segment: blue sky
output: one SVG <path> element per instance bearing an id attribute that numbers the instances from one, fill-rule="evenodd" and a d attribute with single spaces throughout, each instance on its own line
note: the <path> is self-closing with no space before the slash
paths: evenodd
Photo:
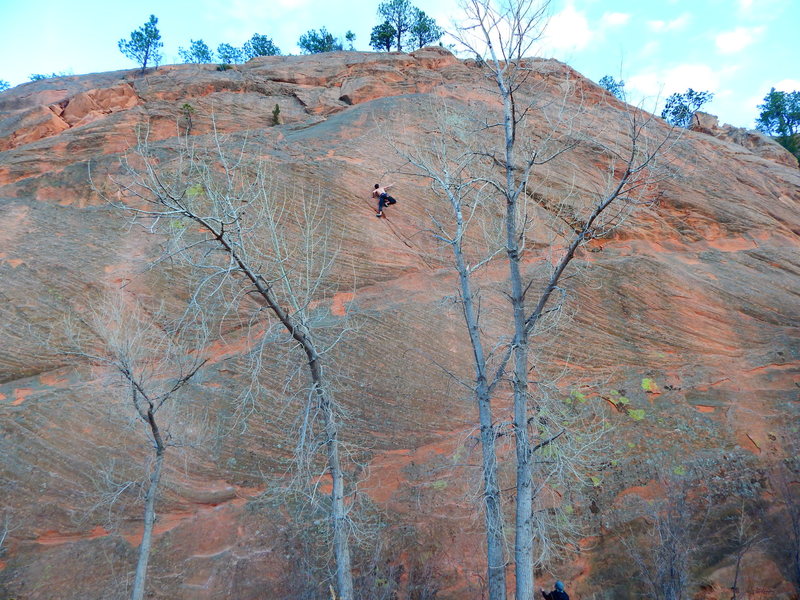
<path id="1" fill-rule="evenodd" d="M 706 109 L 730 124 L 751 128 L 758 113 L 757 106 L 772 86 L 788 91 L 800 89 L 800 50 L 796 40 L 800 17 L 800 0 L 552 0 L 550 24 L 537 54 L 560 59 L 595 81 L 607 73 L 625 81 L 630 100 L 652 110 L 661 110 L 658 102 L 674 92 L 690 88 L 715 92 L 715 98 Z M 212 48 L 225 41 L 239 47 L 256 32 L 272 37 L 283 53 L 300 53 L 296 43 L 302 33 L 323 26 L 340 37 L 349 29 L 356 33 L 355 49 L 367 51 L 371 28 L 378 23 L 376 0 L 175 0 L 120 2 L 73 0 L 66 4 L 49 0 L 0 0 L 0 55 L 2 59 L 0 78 L 14 85 L 25 82 L 32 73 L 67 72 L 77 74 L 135 67 L 117 50 L 117 41 L 144 23 L 152 13 L 157 16 L 164 46 L 164 63 L 179 62 L 178 46 L 188 47 L 190 39 L 203 39 Z M 445 27 L 460 15 L 457 0 L 411 0 Z"/>

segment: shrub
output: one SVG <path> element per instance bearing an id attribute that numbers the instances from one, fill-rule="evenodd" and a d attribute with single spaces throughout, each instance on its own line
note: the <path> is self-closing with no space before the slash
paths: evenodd
<path id="1" fill-rule="evenodd" d="M 49 74 L 32 74 L 28 77 L 30 81 L 37 81 L 54 78 L 73 75 L 72 73 L 64 72 L 54 72 Z"/>
<path id="2" fill-rule="evenodd" d="M 221 63 L 229 65 L 241 63 L 243 60 L 243 50 L 226 43 L 218 45 L 217 54 Z"/>
<path id="3" fill-rule="evenodd" d="M 324 26 L 318 32 L 315 30 L 310 30 L 301 36 L 297 44 L 305 54 L 322 53 L 326 52 L 339 51 L 343 49 L 342 43 L 335 38 Z"/>
<path id="4" fill-rule="evenodd" d="M 281 54 L 280 50 L 268 36 L 255 33 L 250 40 L 245 43 L 242 50 L 245 58 L 248 60 L 260 56 L 273 56 Z"/>
<path id="5" fill-rule="evenodd" d="M 605 75 L 599 80 L 598 84 L 617 98 L 624 101 L 625 97 L 624 87 L 625 83 L 623 80 L 617 81 L 610 75 Z"/>
<path id="6" fill-rule="evenodd" d="M 674 93 L 667 100 L 665 107 L 660 116 L 673 126 L 688 128 L 691 126 L 694 114 L 705 104 L 713 99 L 714 94 L 707 91 L 694 91 L 691 87 L 684 94 Z"/>
<path id="7" fill-rule="evenodd" d="M 185 63 L 209 63 L 213 62 L 212 54 L 207 44 L 201 39 L 199 40 L 190 40 L 190 45 L 189 49 L 179 48 L 179 54 Z"/>
<path id="8" fill-rule="evenodd" d="M 797 137 L 800 133 L 800 91 L 784 92 L 771 88 L 770 92 L 765 96 L 763 104 L 758 107 L 761 111 L 756 123 L 756 129 L 768 135 L 774 136 L 776 141 L 800 159 L 800 141 Z"/>

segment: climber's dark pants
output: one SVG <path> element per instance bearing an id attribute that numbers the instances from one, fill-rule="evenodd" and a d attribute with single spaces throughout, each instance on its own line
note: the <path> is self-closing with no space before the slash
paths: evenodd
<path id="1" fill-rule="evenodd" d="M 378 211 L 381 212 L 388 205 L 392 205 L 398 202 L 394 198 L 385 193 L 380 195 L 378 205 Z"/>

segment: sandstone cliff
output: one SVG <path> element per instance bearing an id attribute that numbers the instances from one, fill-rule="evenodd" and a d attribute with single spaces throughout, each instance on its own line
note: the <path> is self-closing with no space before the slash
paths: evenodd
<path id="1" fill-rule="evenodd" d="M 409 55 L 342 52 L 310 57 L 267 57 L 222 72 L 213 65 L 166 66 L 142 75 L 126 71 L 31 82 L 0 94 L 0 319 L 0 491 L 11 529 L 0 562 L 0 596 L 30 600 L 122 597 L 141 530 L 138 512 L 108 519 L 92 510 L 112 470 L 119 481 L 136 479 L 145 451 L 129 418 L 112 413 L 113 404 L 91 373 L 76 370 L 42 347 L 41 336 L 61 311 L 90 302 L 97 289 L 125 284 L 145 298 L 169 300 L 177 293 L 169 272 L 144 269 L 158 254 L 158 237 L 145 235 L 100 196 L 115 193 L 108 179 L 144 130 L 164 152 L 177 148 L 177 132 L 207 139 L 216 131 L 268 162 L 286 183 L 323 197 L 342 247 L 336 269 L 344 289 L 324 302 L 333 316 L 348 309 L 359 315 L 360 327 L 342 346 L 350 382 L 340 397 L 349 415 L 348 437 L 369 469 L 361 488 L 394 526 L 397 551 L 386 555 L 391 564 L 404 565 L 403 586 L 426 564 L 441 598 L 480 598 L 482 567 L 480 522 L 470 495 L 475 472 L 453 466 L 476 461 L 470 435 L 477 419 L 467 393 L 437 364 L 469 378 L 470 358 L 457 305 L 452 300 L 457 284 L 446 253 L 430 235 L 431 194 L 424 182 L 409 175 L 386 139 L 423 140 L 434 97 L 477 112 L 493 103 L 481 67 L 434 48 Z M 687 131 L 669 151 L 678 174 L 659 183 L 660 203 L 637 214 L 607 238 L 592 241 L 579 256 L 581 276 L 569 284 L 574 316 L 544 354 L 555 367 L 568 366 L 563 393 L 588 386 L 617 428 L 620 467 L 604 474 L 585 518 L 594 535 L 559 570 L 574 597 L 626 597 L 631 569 L 615 540 L 628 523 L 629 500 L 661 495 L 652 467 L 678 473 L 701 466 L 710 480 L 741 464 L 758 479 L 783 455 L 782 432 L 797 433 L 800 170 L 770 141 Z M 286 595 L 293 547 L 278 509 L 259 499 L 265 476 L 285 469 L 282 441 L 293 420 L 278 403 L 265 403 L 244 427 L 233 427 L 235 389 L 244 381 L 235 331 L 216 347 L 216 360 L 196 394 L 222 435 L 201 450 L 188 449 L 167 468 L 152 568 L 154 597 L 246 600 Z M 586 134 L 602 145 L 621 139 L 630 108 L 557 61 L 535 61 L 532 83 L 545 98 L 562 99 L 581 116 L 574 127 L 584 135 L 564 170 L 551 173 L 545 195 L 588 195 L 606 172 Z M 749 553 L 744 580 L 751 597 L 790 597 L 785 568 L 766 545 Z M 724 548 L 698 565 L 709 598 L 731 584 L 732 553 Z M 377 220 L 367 199 L 374 182 L 394 180 L 400 202 L 385 221 Z M 606 391 L 621 390 L 645 418 L 621 420 Z M 501 264 L 486 270 L 486 284 L 502 289 L 504 270 Z M 491 302 L 501 304 L 501 296 L 488 302 L 485 328 L 499 327 Z M 531 272 L 548 251 L 541 247 L 530 259 Z M 280 391 L 283 366 L 269 369 Z M 272 125 L 277 104 L 282 123 Z"/>

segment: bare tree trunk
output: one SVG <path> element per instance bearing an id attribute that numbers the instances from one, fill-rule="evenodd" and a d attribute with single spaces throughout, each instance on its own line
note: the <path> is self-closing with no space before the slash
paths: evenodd
<path id="1" fill-rule="evenodd" d="M 427 148 L 400 152 L 451 206 L 456 227 L 454 235 L 436 213 L 431 215 L 439 239 L 451 245 L 459 274 L 464 314 L 474 356 L 475 380 L 473 389 L 479 406 L 486 513 L 489 599 L 506 598 L 504 532 L 491 405 L 496 386 L 511 376 L 513 396 L 513 428 L 516 460 L 514 546 L 515 600 L 533 600 L 535 586 L 534 565 L 546 559 L 554 541 L 569 528 L 559 526 L 548 532 L 543 516 L 534 512 L 538 491 L 550 478 L 579 476 L 573 466 L 584 464 L 586 453 L 574 446 L 564 435 L 566 454 L 555 459 L 567 467 L 541 467 L 534 471 L 534 453 L 567 433 L 568 418 L 563 415 L 553 417 L 541 428 L 528 427 L 530 415 L 538 413 L 546 398 L 530 399 L 532 340 L 563 275 L 579 247 L 588 240 L 604 235 L 623 222 L 632 207 L 653 203 L 647 184 L 653 160 L 670 138 L 669 134 L 648 151 L 649 138 L 636 112 L 631 113 L 631 144 L 629 149 L 608 148 L 611 171 L 606 190 L 586 216 L 567 230 L 554 227 L 557 236 L 563 236 L 564 248 L 543 289 L 531 278 L 522 278 L 528 220 L 539 216 L 526 211 L 527 202 L 539 203 L 546 212 L 553 209 L 528 194 L 528 184 L 535 167 L 555 161 L 579 143 L 570 122 L 561 123 L 561 117 L 546 110 L 550 101 L 538 102 L 531 98 L 535 62 L 524 58 L 540 35 L 547 18 L 549 0 L 513 0 L 505 3 L 492 0 L 468 0 L 464 4 L 468 21 L 454 36 L 481 59 L 482 66 L 490 73 L 496 96 L 502 106 L 500 123 L 496 117 L 474 116 L 468 121 L 479 124 L 479 131 L 459 125 L 446 114 L 432 131 L 439 133 Z M 499 201 L 505 203 L 502 244 L 508 263 L 507 299 L 511 302 L 507 333 L 495 347 L 505 346 L 501 357 L 490 354 L 492 373 L 489 379 L 470 285 L 477 285 L 470 274 L 494 258 L 493 252 L 475 266 L 465 266 L 462 242 L 465 227 L 461 217 L 461 199 L 474 217 L 477 207 Z M 538 142 L 530 124 L 534 110 L 540 111 L 544 121 L 553 124 L 549 133 Z M 621 207 L 612 215 L 603 214 L 619 198 Z M 564 95 L 562 112 L 569 100 Z"/>
<path id="2" fill-rule="evenodd" d="M 798 474 L 800 476 L 800 436 L 787 428 L 780 432 L 780 443 L 785 456 L 772 467 L 770 475 L 771 483 L 778 506 L 783 505 L 781 510 L 777 511 L 772 522 L 774 529 L 779 529 L 781 533 L 767 538 L 786 566 L 786 571 L 800 598 L 800 495 L 797 491 Z"/>
<path id="3" fill-rule="evenodd" d="M 509 201 L 507 207 L 507 220 L 508 250 L 514 329 L 513 347 L 514 351 L 514 371 L 513 380 L 514 402 L 514 431 L 517 468 L 516 475 L 515 554 L 516 600 L 533 600 L 534 585 L 533 574 L 533 526 L 532 517 L 533 497 L 531 465 L 531 448 L 528 432 L 528 332 L 526 324 L 525 301 L 519 262 L 518 236 L 515 217 L 516 202 Z"/>
<path id="4" fill-rule="evenodd" d="M 256 275 L 250 267 L 232 246 L 204 220 L 192 217 L 210 230 L 238 265 L 241 270 L 255 286 L 258 292 L 289 333 L 302 347 L 306 354 L 312 385 L 318 401 L 318 406 L 322 410 L 326 435 L 327 457 L 332 479 L 331 504 L 331 519 L 333 530 L 333 542 L 339 600 L 353 600 L 353 585 L 347 516 L 344 500 L 344 481 L 339 452 L 338 427 L 336 423 L 334 409 L 315 345 L 306 327 L 299 324 L 280 306 L 271 289 L 260 276 Z"/>
<path id="5" fill-rule="evenodd" d="M 143 219 L 184 219 L 195 223 L 209 236 L 190 243 L 183 249 L 189 254 L 192 250 L 211 243 L 226 255 L 225 266 L 208 266 L 205 253 L 197 266 L 215 272 L 205 282 L 217 276 L 226 277 L 233 274 L 243 276 L 252 287 L 247 293 L 260 296 L 266 306 L 305 355 L 310 397 L 320 414 L 324 429 L 327 467 L 332 478 L 330 516 L 339 600 L 353 600 L 354 591 L 349 543 L 350 531 L 348 508 L 345 503 L 346 494 L 336 409 L 328 376 L 324 370 L 325 364 L 304 311 L 312 297 L 297 297 L 285 264 L 295 258 L 288 255 L 278 232 L 287 225 L 273 220 L 280 217 L 281 208 L 270 207 L 271 197 L 266 176 L 258 166 L 252 172 L 241 165 L 239 157 L 230 165 L 217 145 L 215 158 L 207 162 L 197 159 L 190 144 L 181 158 L 188 160 L 175 174 L 165 175 L 156 169 L 145 139 L 138 150 L 145 163 L 145 176 L 129 168 L 134 184 L 122 188 L 157 208 L 149 210 L 124 207 Z M 245 220 L 245 207 L 260 206 L 262 211 L 253 221 Z M 317 266 L 323 270 L 328 266 L 308 264 L 302 270 L 305 274 L 316 273 Z M 220 186 L 215 182 L 215 166 L 222 166 L 219 176 Z M 303 247 L 297 256 L 308 256 L 308 247 Z M 266 236 L 267 250 L 260 248 L 264 240 L 257 235 Z M 310 287 L 316 289 L 319 284 L 318 280 Z M 267 230 L 254 231 L 261 225 Z"/>
<path id="6" fill-rule="evenodd" d="M 476 374 L 476 387 L 475 391 L 479 412 L 480 433 L 484 490 L 487 555 L 487 575 L 489 600 L 506 600 L 506 563 L 504 537 L 504 527 L 499 487 L 497 479 L 497 465 L 494 428 L 491 405 L 491 396 L 486 371 L 486 361 L 481 340 L 477 316 L 473 300 L 468 267 L 466 266 L 461 248 L 463 225 L 460 210 L 456 209 L 458 233 L 452 246 L 455 256 L 460 281 L 464 315 L 473 351 Z"/>
<path id="7" fill-rule="evenodd" d="M 317 353 L 310 339 L 303 334 L 303 345 L 309 360 L 309 367 L 319 407 L 322 411 L 326 438 L 328 464 L 332 480 L 331 503 L 332 507 L 330 516 L 333 535 L 333 546 L 336 565 L 336 580 L 340 600 L 353 600 L 354 593 L 349 542 L 349 527 L 345 503 L 344 476 L 342 471 L 339 450 L 338 428 L 331 400 L 326 391 L 324 378 Z"/>
<path id="8" fill-rule="evenodd" d="M 502 514 L 499 488 L 497 480 L 497 467 L 495 443 L 495 434 L 492 425 L 490 398 L 488 394 L 478 398 L 482 452 L 482 468 L 484 483 L 484 498 L 486 515 L 485 519 L 487 534 L 487 572 L 489 600 L 506 600 L 506 563 L 504 539 L 504 526 Z"/>
<path id="9" fill-rule="evenodd" d="M 151 547 L 153 527 L 156 519 L 155 502 L 160 481 L 164 457 L 164 449 L 159 440 L 157 444 L 155 465 L 150 477 L 150 481 L 146 497 L 144 519 L 144 527 L 142 539 L 140 546 L 138 559 L 131 597 L 131 600 L 143 600 L 145 592 L 146 574 Z"/>
<path id="10" fill-rule="evenodd" d="M 312 386 L 312 392 L 316 397 L 317 405 L 322 412 L 326 437 L 327 457 L 332 479 L 331 504 L 331 523 L 333 530 L 333 544 L 339 600 L 353 600 L 354 591 L 352 574 L 347 511 L 345 505 L 344 475 L 341 467 L 339 434 L 330 389 L 323 371 L 319 353 L 308 328 L 302 321 L 292 317 L 282 306 L 271 285 L 256 271 L 251 263 L 228 238 L 224 228 L 196 213 L 188 206 L 175 200 L 173 205 L 183 216 L 196 222 L 209 232 L 235 264 L 239 272 L 247 278 L 289 334 L 300 346 L 305 353 Z"/>
<path id="11" fill-rule="evenodd" d="M 800 591 L 800 501 L 798 501 L 798 496 L 794 494 L 787 473 L 783 473 L 780 485 L 780 494 L 789 514 L 791 527 L 789 536 L 791 551 L 791 571 L 797 591 Z"/>
<path id="12" fill-rule="evenodd" d="M 3 520 L 2 528 L 0 530 L 0 556 L 2 556 L 4 551 L 4 545 L 10 531 L 9 518 L 8 514 L 5 514 Z"/>
<path id="13" fill-rule="evenodd" d="M 130 406 L 147 429 L 145 437 L 154 454 L 155 459 L 148 477 L 149 481 L 144 500 L 143 530 L 131 593 L 131 600 L 142 600 L 145 596 L 147 584 L 147 571 L 156 514 L 156 504 L 167 446 L 157 420 L 157 412 L 166 406 L 175 404 L 185 388 L 209 359 L 200 357 L 205 344 L 204 324 L 197 321 L 168 320 L 165 312 L 146 310 L 134 298 L 118 293 L 107 297 L 96 307 L 91 307 L 87 319 L 75 313 L 66 315 L 60 333 L 66 338 L 57 342 L 63 354 L 79 361 L 111 369 L 125 384 L 125 393 L 130 395 Z M 133 482 L 128 482 L 111 497 L 110 505 L 114 504 L 121 494 Z M 171 426 L 183 418 L 171 421 L 170 410 L 161 422 Z M 179 438 L 181 434 L 172 429 L 172 433 Z M 167 321 L 171 327 L 163 327 Z"/>
<path id="14" fill-rule="evenodd" d="M 738 521 L 736 527 L 736 535 L 735 539 L 736 547 L 736 562 L 732 585 L 731 586 L 732 595 L 731 600 L 737 600 L 739 589 L 739 580 L 741 573 L 741 565 L 745 556 L 752 546 L 758 543 L 758 537 L 749 530 L 749 520 L 745 508 L 745 498 L 743 494 L 739 510 Z"/>
<path id="15" fill-rule="evenodd" d="M 448 245 L 453 253 L 456 268 L 459 278 L 460 294 L 463 313 L 473 355 L 474 385 L 471 389 L 478 407 L 482 458 L 483 499 L 485 513 L 488 596 L 490 600 L 506 600 L 506 576 L 507 562 L 505 546 L 505 528 L 497 469 L 496 434 L 491 405 L 493 389 L 500 379 L 499 374 L 490 382 L 487 370 L 487 356 L 484 348 L 479 325 L 479 310 L 476 305 L 472 288 L 472 274 L 480 265 L 471 267 L 466 262 L 463 250 L 463 241 L 466 229 L 462 205 L 465 189 L 472 187 L 461 180 L 463 164 L 450 169 L 444 164 L 437 165 L 428 162 L 420 156 L 405 154 L 407 159 L 435 183 L 449 202 L 456 229 L 452 235 L 434 218 L 434 222 L 441 232 L 437 237 Z M 437 159 L 445 163 L 449 160 L 446 145 Z"/>
<path id="16" fill-rule="evenodd" d="M 737 600 L 738 586 L 738 581 L 739 579 L 741 562 L 743 557 L 743 553 L 740 549 L 737 553 L 735 569 L 733 581 L 731 588 L 732 594 L 731 600 Z"/>
<path id="17" fill-rule="evenodd" d="M 513 387 L 514 401 L 514 429 L 516 460 L 516 502 L 515 525 L 515 600 L 533 600 L 534 583 L 533 572 L 532 476 L 530 461 L 531 455 L 527 424 L 528 414 L 528 332 L 526 321 L 525 295 L 520 268 L 521 253 L 519 242 L 521 232 L 517 221 L 518 199 L 525 181 L 517 181 L 515 175 L 515 134 L 516 118 L 512 95 L 502 71 L 498 70 L 496 81 L 503 104 L 503 117 L 505 152 L 503 167 L 505 172 L 506 216 L 506 251 L 508 260 L 514 333 L 512 346 L 514 355 Z"/>
<path id="18" fill-rule="evenodd" d="M 333 542 L 336 565 L 336 579 L 340 600 L 352 600 L 354 596 L 351 562 L 347 513 L 344 501 L 345 496 L 344 481 L 339 454 L 338 429 L 330 402 L 324 395 L 322 389 L 318 387 L 317 390 L 324 417 L 324 424 L 327 438 L 328 456 L 328 462 L 332 480 L 332 490 L 331 495 L 332 505 L 331 518 L 333 533 Z"/>
<path id="19" fill-rule="evenodd" d="M 515 359 L 513 383 L 514 393 L 514 424 L 516 459 L 517 463 L 516 476 L 515 550 L 516 600 L 533 600 L 534 587 L 533 560 L 533 498 L 530 444 L 527 425 L 528 415 L 528 335 L 525 329 L 525 317 L 522 299 L 517 293 L 522 293 L 522 289 L 518 262 L 512 260 L 512 291 L 515 329 L 514 344 Z"/>

